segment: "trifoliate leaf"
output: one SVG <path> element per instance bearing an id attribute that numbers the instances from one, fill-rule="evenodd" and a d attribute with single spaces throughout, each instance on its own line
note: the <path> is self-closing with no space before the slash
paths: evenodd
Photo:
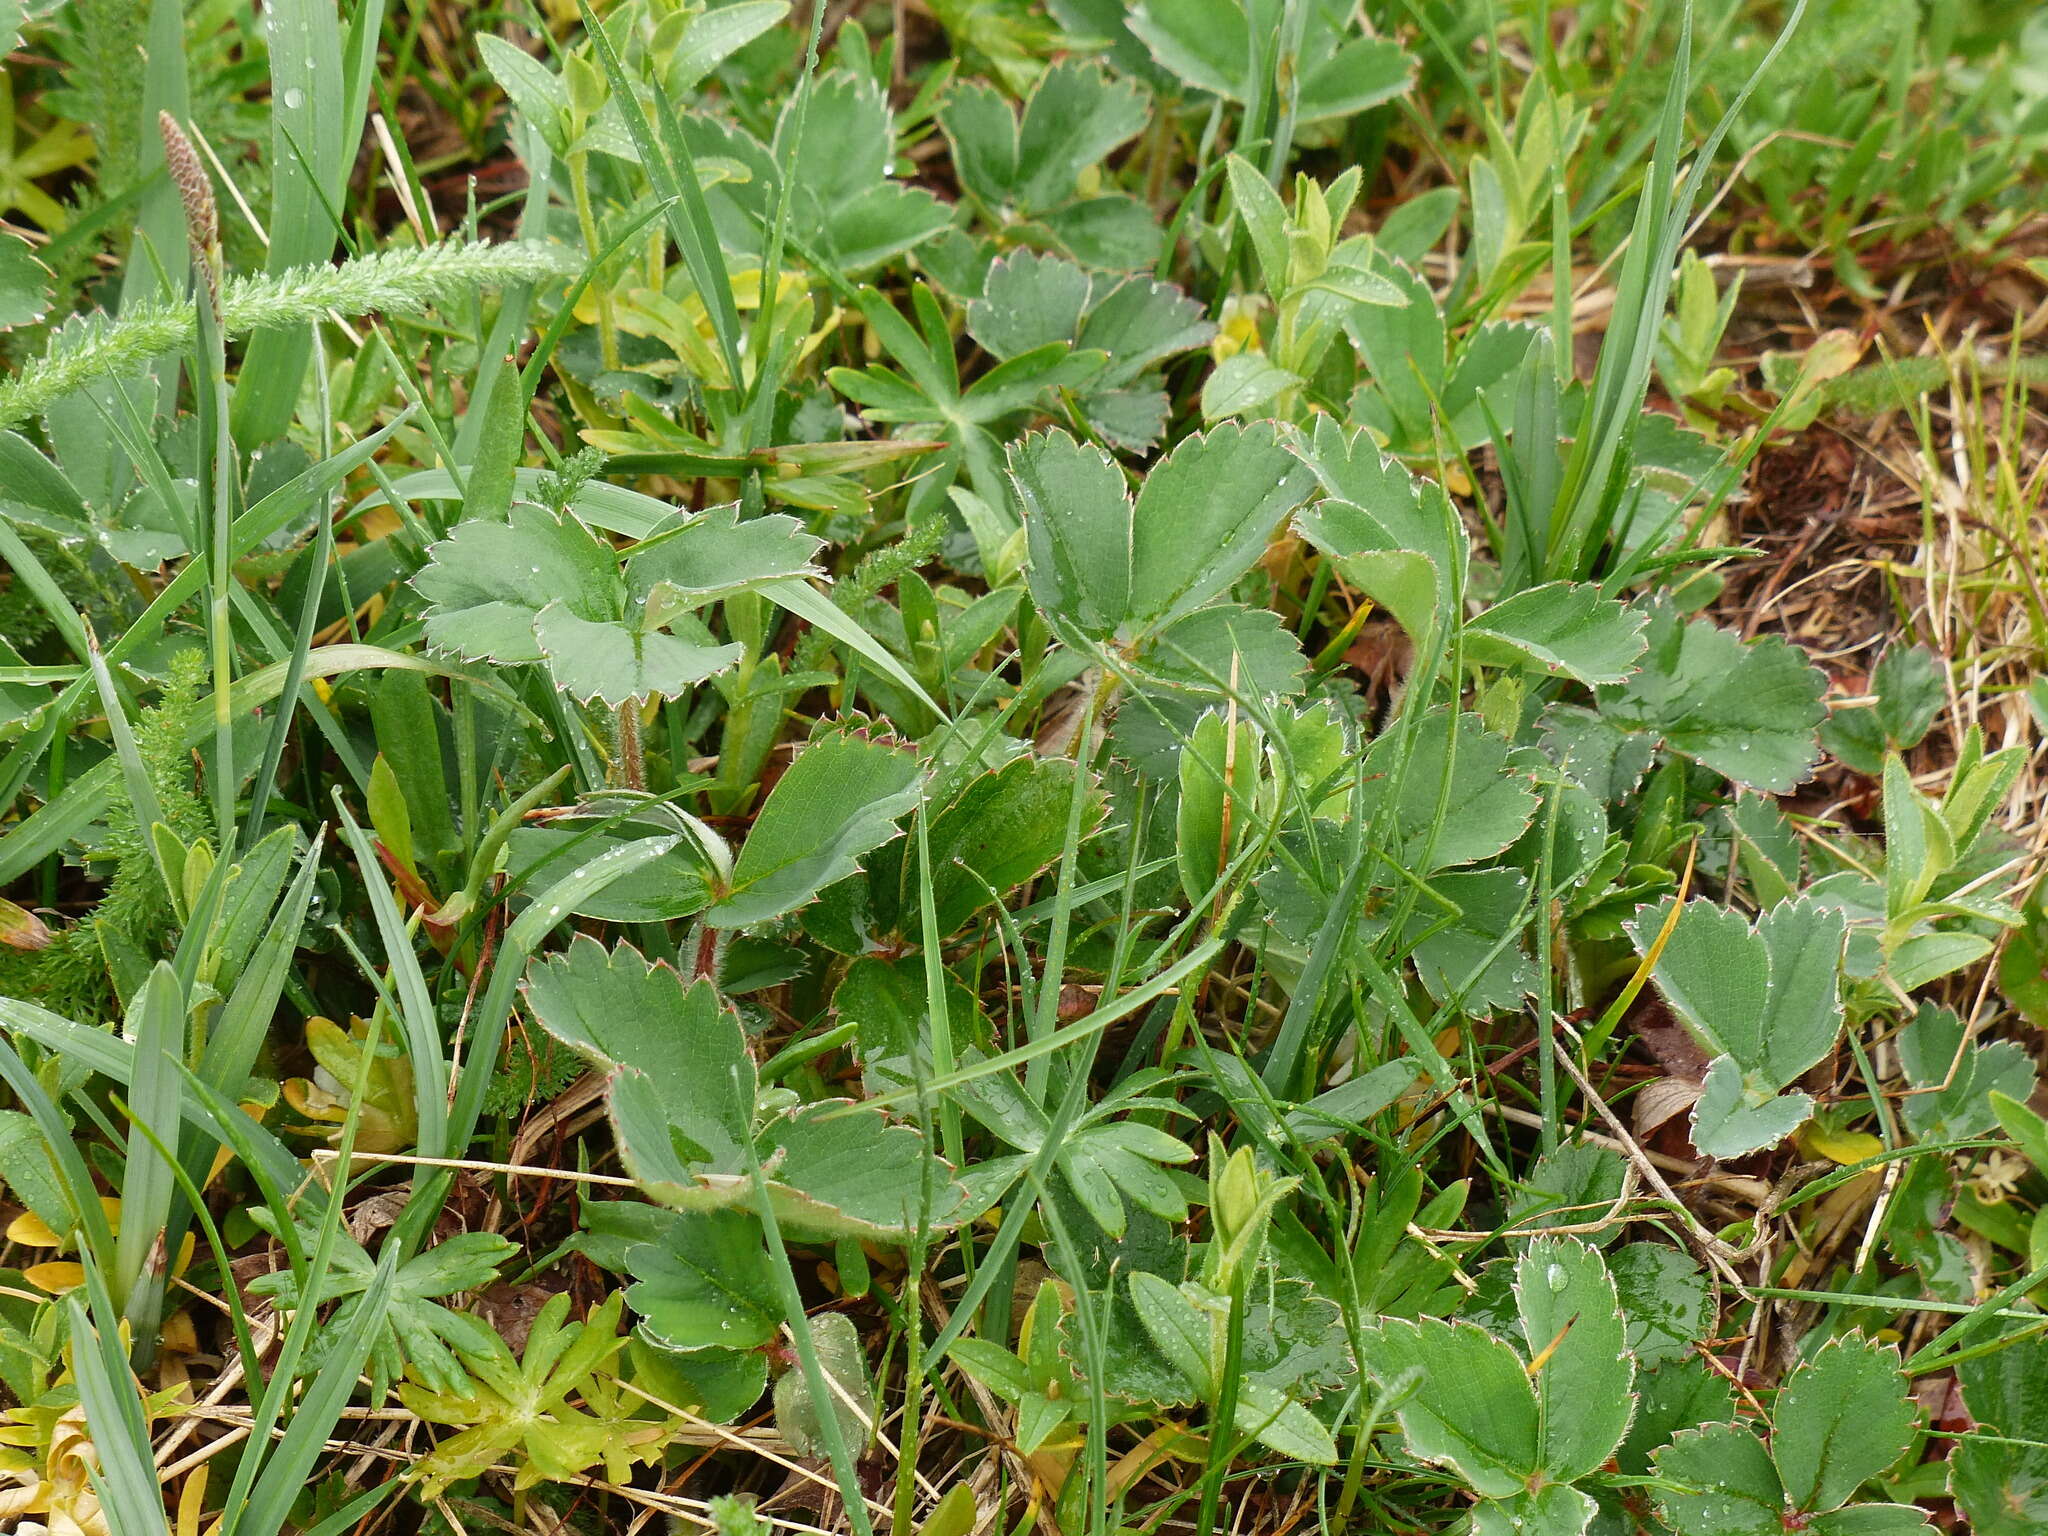
<path id="1" fill-rule="evenodd" d="M 1638 671 L 1625 682 L 1599 690 L 1600 713 L 1619 726 L 1652 734 L 1666 746 L 1748 787 L 1774 792 L 1788 792 L 1809 774 L 1816 758 L 1816 730 L 1824 716 L 1825 677 L 1784 640 L 1770 635 L 1745 644 L 1735 635 L 1704 620 L 1685 622 L 1666 600 L 1650 603 L 1649 644 Z"/>
<path id="2" fill-rule="evenodd" d="M 1077 198 L 1081 174 L 1145 128 L 1150 114 L 1145 91 L 1134 82 L 1113 77 L 1097 62 L 1071 55 L 1044 71 L 1017 115 L 991 86 L 971 80 L 956 87 L 937 111 L 937 121 L 952 147 L 954 168 L 967 192 L 988 208 L 1027 218 L 1053 218 L 1054 228 L 1071 237 L 1076 232 L 1070 215 L 1096 204 L 1127 202 L 1118 197 Z M 1077 256 L 1089 254 L 1074 247 L 1091 241 L 1065 241 Z"/>
<path id="3" fill-rule="evenodd" d="M 628 584 L 635 598 L 659 609 L 693 608 L 767 581 L 822 574 L 814 561 L 823 541 L 807 533 L 796 519 L 780 513 L 742 519 L 737 502 L 704 510 L 673 531 L 656 534 L 633 554 L 626 566 Z"/>
<path id="4" fill-rule="evenodd" d="M 1418 479 L 1399 462 L 1385 456 L 1365 431 L 1346 432 L 1326 417 L 1319 420 L 1306 456 L 1329 497 L 1298 514 L 1295 525 L 1304 538 L 1335 561 L 1346 579 L 1384 606 L 1418 644 L 1449 618 L 1450 594 L 1461 585 L 1469 558 L 1469 541 L 1459 518 L 1439 486 Z"/>
<path id="5" fill-rule="evenodd" d="M 1456 998 L 1460 1012 L 1474 1018 L 1519 1006 L 1535 990 L 1538 975 L 1521 937 L 1513 931 L 1526 909 L 1529 878 L 1517 869 L 1493 869 L 1439 873 L 1430 879 L 1432 895 L 1457 907 L 1455 917 L 1427 901 L 1410 919 L 1404 934 L 1412 945 L 1409 958 L 1425 988 L 1438 1002 Z"/>
<path id="6" fill-rule="evenodd" d="M 1308 492 L 1312 477 L 1266 423 L 1245 428 L 1227 424 L 1185 439 L 1150 471 L 1137 498 L 1130 497 L 1115 461 L 1057 430 L 1029 437 L 1009 451 L 1009 473 L 1026 527 L 1030 591 L 1048 620 L 1094 639 L 1139 640 L 1222 593 L 1256 561 L 1274 527 Z"/>
<path id="7" fill-rule="evenodd" d="M 1923 1002 L 1916 1016 L 1895 1037 L 1901 1065 L 1916 1091 L 1901 1102 L 1901 1113 L 1909 1129 L 1922 1141 L 1955 1141 L 1983 1135 L 1998 1123 L 1988 1095 L 1995 1090 L 2022 1104 L 2032 1095 L 2036 1074 L 2034 1064 L 2019 1043 L 2003 1040 L 1986 1043 L 1969 1042 L 1964 1024 L 1954 1011 Z"/>
<path id="8" fill-rule="evenodd" d="M 794 227 L 802 229 L 807 243 L 843 275 L 857 276 L 933 237 L 950 225 L 950 210 L 928 191 L 889 179 L 895 129 L 886 95 L 869 75 L 836 68 L 816 76 L 808 92 L 787 94 L 771 148 L 722 118 L 693 113 L 681 119 L 682 134 L 697 158 L 735 162 L 746 174 L 725 178 L 706 190 L 706 201 L 724 246 L 749 257 L 761 257 L 781 198 L 786 167 Z"/>
<path id="9" fill-rule="evenodd" d="M 1271 609 L 1212 603 L 1164 626 L 1138 658 L 1141 675 L 1119 709 L 1112 734 L 1117 753 L 1150 778 L 1170 777 L 1176 772 L 1180 747 L 1204 712 L 1225 706 L 1233 690 L 1237 697 L 1286 698 L 1300 693 L 1308 665 L 1294 632 Z"/>
<path id="10" fill-rule="evenodd" d="M 1838 982 L 1847 933 L 1843 913 L 1807 900 L 1779 904 L 1750 925 L 1740 914 L 1698 897 L 1682 910 L 1658 960 L 1654 976 L 1666 999 L 1701 1046 L 1718 1057 L 1706 1076 L 1706 1093 L 1694 1111 L 1695 1145 L 1710 1156 L 1731 1157 L 1771 1145 L 1802 1123 L 1813 1107 L 1804 1093 L 1773 1098 L 1833 1048 L 1843 1019 Z M 1641 910 L 1627 926 L 1639 951 L 1647 953 L 1663 928 L 1669 902 Z"/>
<path id="11" fill-rule="evenodd" d="M 1241 103 L 1252 101 L 1268 43 L 1256 41 L 1255 34 L 1274 25 L 1266 10 L 1229 0 L 1148 0 L 1128 12 L 1127 23 L 1161 67 L 1187 85 Z M 1304 68 L 1294 107 L 1302 123 L 1355 115 L 1404 93 L 1412 84 L 1415 60 L 1390 39 L 1352 34 L 1344 12 L 1312 9 L 1299 48 Z"/>
<path id="12" fill-rule="evenodd" d="M 598 701 L 614 707 L 655 697 L 672 698 L 737 663 L 745 652 L 741 644 L 708 645 L 614 621 L 591 622 L 558 601 L 540 609 L 531 628 L 557 687 L 582 702 Z"/>
<path id="13" fill-rule="evenodd" d="M 779 514 L 742 522 L 731 506 L 701 512 L 658 536 L 622 568 L 615 550 L 572 515 L 556 516 L 529 503 L 515 503 L 506 519 L 472 518 L 429 550 L 429 562 L 413 582 L 430 604 L 425 628 L 430 644 L 470 659 L 507 664 L 544 661 L 555 685 L 580 700 L 617 704 L 676 696 L 738 662 L 742 646 L 715 644 L 688 611 L 743 589 L 815 573 L 811 560 L 820 543 Z"/>

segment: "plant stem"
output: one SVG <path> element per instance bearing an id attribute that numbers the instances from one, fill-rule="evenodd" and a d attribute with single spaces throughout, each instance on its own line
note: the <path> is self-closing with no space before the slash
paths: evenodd
<path id="1" fill-rule="evenodd" d="M 567 161 L 576 216 L 585 249 L 594 253 L 603 250 L 589 192 L 588 153 L 569 155 Z M 607 370 L 618 370 L 621 365 L 616 326 L 609 287 L 601 278 L 592 283 L 597 305 L 601 360 Z"/>
<path id="2" fill-rule="evenodd" d="M 617 767 L 625 787 L 638 791 L 646 788 L 642 732 L 637 700 L 629 699 L 617 707 L 618 754 Z"/>

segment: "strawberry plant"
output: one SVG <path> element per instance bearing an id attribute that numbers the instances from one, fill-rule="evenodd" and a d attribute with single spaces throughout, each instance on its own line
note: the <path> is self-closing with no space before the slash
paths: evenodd
<path id="1" fill-rule="evenodd" d="M 1056 0 L 588 0 L 515 12 L 364 0 L 0 6 L 0 1464 L 0 1524 L 104 1536 L 338 1536 L 375 1531 L 1281 1532 L 1691 1536 L 2036 1529 L 2048 1504 L 2039 1438 L 2048 1144 L 2039 1091 L 2048 925 L 2039 867 L 2048 616 L 2042 595 L 2040 27 L 1987 9 L 1683 0 L 1595 6 Z"/>

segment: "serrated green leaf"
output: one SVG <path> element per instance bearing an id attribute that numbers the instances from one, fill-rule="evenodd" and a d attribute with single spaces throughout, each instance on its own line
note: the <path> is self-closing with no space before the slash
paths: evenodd
<path id="1" fill-rule="evenodd" d="M 657 534 L 629 558 L 625 568 L 630 591 L 641 601 L 672 608 L 694 607 L 768 581 L 822 574 L 814 561 L 823 541 L 805 531 L 795 518 L 776 513 L 742 520 L 738 503 L 703 510 L 672 533 Z"/>
<path id="2" fill-rule="evenodd" d="M 1771 1098 L 1832 1049 L 1843 1021 L 1839 982 L 1847 925 L 1842 911 L 1803 899 L 1774 906 L 1751 926 L 1740 914 L 1698 897 L 1686 905 L 1663 948 L 1655 972 L 1658 987 L 1694 1037 L 1718 1058 L 1707 1074 L 1704 1096 L 1695 1110 L 1696 1145 L 1711 1155 L 1729 1157 L 1772 1144 L 1803 1122 L 1812 1107 L 1802 1094 Z M 1663 926 L 1670 903 L 1644 909 L 1627 926 L 1639 950 L 1647 953 Z"/>
<path id="3" fill-rule="evenodd" d="M 1731 1420 L 1736 1408 L 1733 1388 L 1695 1353 L 1649 1367 L 1638 1374 L 1639 1403 L 1630 1431 L 1616 1457 L 1619 1468 L 1629 1475 L 1643 1475 L 1650 1471 L 1652 1454 L 1668 1444 L 1679 1431 Z"/>
<path id="4" fill-rule="evenodd" d="M 1619 726 L 1652 734 L 1670 748 L 1745 786 L 1773 792 L 1790 791 L 1810 773 L 1816 756 L 1816 730 L 1824 716 L 1825 677 L 1784 640 L 1769 635 L 1745 644 L 1734 634 L 1705 621 L 1684 622 L 1667 600 L 1650 603 L 1649 644 L 1637 672 L 1624 682 L 1599 690 L 1600 712 Z"/>
<path id="5" fill-rule="evenodd" d="M 628 944 L 607 952 L 594 938 L 580 934 L 565 953 L 531 963 L 524 986 L 527 1002 L 548 1032 L 601 1068 L 626 1067 L 641 1075 L 654 1091 L 663 1110 L 664 1139 L 678 1143 L 671 1151 L 718 1171 L 738 1172 L 752 1137 L 757 1069 L 737 1017 L 705 979 L 689 984 L 668 964 L 647 962 Z"/>
<path id="6" fill-rule="evenodd" d="M 1892 1464 L 1907 1447 L 1919 1419 L 1907 1393 L 1897 1350 L 1856 1335 L 1843 1335 L 1829 1341 L 1787 1377 L 1775 1400 L 1772 1454 L 1790 1501 L 1801 1511 L 1820 1513 L 1839 1508 L 1865 1482 Z"/>
<path id="7" fill-rule="evenodd" d="M 1531 774 L 1511 764 L 1512 746 L 1485 728 L 1477 714 L 1434 710 L 1418 723 L 1404 763 L 1399 732 L 1380 736 L 1367 752 L 1362 813 L 1380 824 L 1390 854 L 1419 875 L 1496 855 L 1516 841 L 1529 826 L 1538 802 Z"/>
<path id="8" fill-rule="evenodd" d="M 468 659 L 510 664 L 542 660 L 544 655 L 532 627 L 539 610 L 555 602 L 591 623 L 618 619 L 626 591 L 612 552 L 574 516 L 555 517 L 542 508 L 517 502 L 505 522 L 479 518 L 462 524 L 428 550 L 429 562 L 414 578 L 414 586 L 430 605 L 425 631 L 430 644 Z"/>
<path id="9" fill-rule="evenodd" d="M 901 834 L 895 821 L 917 802 L 920 772 L 915 753 L 888 742 L 845 732 L 818 737 L 803 749 L 767 796 L 734 865 L 730 880 L 704 915 L 707 924 L 731 929 L 775 917 L 805 904 L 826 886 L 855 872 L 861 856 Z"/>
<path id="10" fill-rule="evenodd" d="M 713 1348 L 754 1349 L 773 1340 L 783 1317 L 774 1273 L 757 1218 L 745 1210 L 726 1210 L 673 1216 L 663 1227 L 662 1241 L 632 1246 L 624 1258 L 634 1282 L 627 1290 L 627 1303 L 642 1319 L 646 1335 L 667 1349 L 684 1352 Z"/>
<path id="11" fill-rule="evenodd" d="M 1949 1459 L 1949 1486 L 1977 1536 L 2030 1536 L 2048 1526 L 2048 1450 L 1965 1436 L 1958 1441 Z M 2040 1438 L 2034 1428 L 2048 1421 L 2048 1339 L 2038 1335 L 2009 1343 L 1988 1354 L 1959 1362 L 1957 1372 L 1965 1406 L 1980 1429 L 2011 1438 Z"/>
<path id="12" fill-rule="evenodd" d="M 1461 1012 L 1476 1018 L 1519 1006 L 1537 987 L 1536 967 L 1519 936 L 1500 948 L 1500 942 L 1526 914 L 1529 877 L 1515 869 L 1484 869 L 1475 871 L 1439 872 L 1430 879 L 1434 895 L 1457 906 L 1458 915 L 1453 918 L 1431 906 L 1410 918 L 1405 935 L 1411 943 L 1410 960 L 1429 995 L 1440 1002 L 1456 998 Z"/>
<path id="13" fill-rule="evenodd" d="M 1645 650 L 1647 617 L 1638 609 L 1607 596 L 1594 584 L 1558 582 L 1525 589 L 1493 605 L 1466 626 L 1467 652 L 1480 660 L 1501 662 L 1527 660 L 1554 674 L 1564 674 L 1588 685 L 1619 683 L 1628 675 Z"/>
<path id="14" fill-rule="evenodd" d="M 1419 1387 L 1395 1412 L 1414 1455 L 1452 1467 L 1477 1492 L 1488 1498 L 1508 1498 L 1525 1490 L 1540 1464 L 1538 1403 L 1523 1364 L 1510 1347 L 1468 1323 L 1384 1318 L 1364 1332 L 1365 1371 L 1383 1388 L 1412 1370 L 1422 1373 Z"/>
<path id="15" fill-rule="evenodd" d="M 1902 1101 L 1902 1117 L 1915 1136 L 1924 1141 L 1954 1141 L 1983 1135 L 1998 1122 L 1988 1095 L 1995 1091 L 2024 1104 L 2032 1093 L 2037 1073 L 2032 1061 L 2018 1042 L 2001 1040 L 1982 1044 L 1969 1041 L 1962 1020 L 1951 1010 L 1923 1002 L 1915 1017 L 1895 1037 L 1901 1066 L 1917 1092 Z"/>
<path id="16" fill-rule="evenodd" d="M 1803 1090 L 1775 1095 L 1752 1086 L 1732 1057 L 1720 1057 L 1711 1064 L 1703 1080 L 1701 1095 L 1690 1114 L 1694 1147 L 1709 1157 L 1735 1159 L 1780 1144 L 1811 1117 L 1815 1104 Z"/>
<path id="17" fill-rule="evenodd" d="M 1311 476 L 1267 424 L 1244 428 L 1227 424 L 1185 439 L 1150 471 L 1138 496 L 1132 499 L 1113 460 L 1057 430 L 1032 436 L 1009 450 L 1010 479 L 1026 526 L 1029 586 L 1035 603 L 1048 618 L 1094 639 L 1140 640 L 1219 595 L 1257 559 L 1274 527 L 1308 491 Z"/>
<path id="18" fill-rule="evenodd" d="M 1783 1493 L 1776 1470 L 1765 1447 L 1749 1429 L 1729 1422 L 1682 1430 L 1654 1457 L 1657 1474 L 1686 1492 L 1662 1489 L 1657 1494 L 1658 1512 L 1671 1527 L 1685 1536 L 1783 1536 Z"/>
<path id="19" fill-rule="evenodd" d="M 1127 24 L 1162 68 L 1189 86 L 1242 103 L 1254 100 L 1255 76 L 1270 41 L 1255 47 L 1255 35 L 1270 32 L 1273 22 L 1266 12 L 1229 0 L 1150 0 L 1126 12 Z M 1412 83 L 1415 60 L 1390 39 L 1352 34 L 1346 13 L 1312 10 L 1300 42 L 1303 73 L 1294 107 L 1300 122 L 1355 115 L 1404 93 Z"/>
<path id="20" fill-rule="evenodd" d="M 705 645 L 617 621 L 587 621 L 559 602 L 544 607 L 533 618 L 531 628 L 556 686 L 581 702 L 597 701 L 612 706 L 680 696 L 693 686 L 737 664 L 745 652 L 739 644 Z"/>
<path id="21" fill-rule="evenodd" d="M 1516 1263 L 1515 1292 L 1525 1337 L 1536 1357 L 1548 1356 L 1534 1374 L 1541 1419 L 1539 1458 L 1545 1476 L 1560 1482 L 1575 1482 L 1603 1465 L 1623 1438 L 1633 1409 L 1634 1361 L 1625 1348 L 1625 1327 L 1613 1280 L 1597 1250 L 1570 1238 L 1541 1238 L 1530 1243 Z"/>

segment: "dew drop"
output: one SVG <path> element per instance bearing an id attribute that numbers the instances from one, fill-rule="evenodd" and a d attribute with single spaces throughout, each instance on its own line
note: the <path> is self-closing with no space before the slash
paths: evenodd
<path id="1" fill-rule="evenodd" d="M 1568 1283 L 1568 1276 L 1563 1266 L 1553 1262 L 1546 1268 L 1546 1280 L 1553 1293 L 1564 1291 Z"/>
<path id="2" fill-rule="evenodd" d="M 303 107 L 306 99 L 305 94 L 301 89 L 294 87 L 286 90 L 282 95 L 281 104 L 286 110 L 296 111 Z"/>

